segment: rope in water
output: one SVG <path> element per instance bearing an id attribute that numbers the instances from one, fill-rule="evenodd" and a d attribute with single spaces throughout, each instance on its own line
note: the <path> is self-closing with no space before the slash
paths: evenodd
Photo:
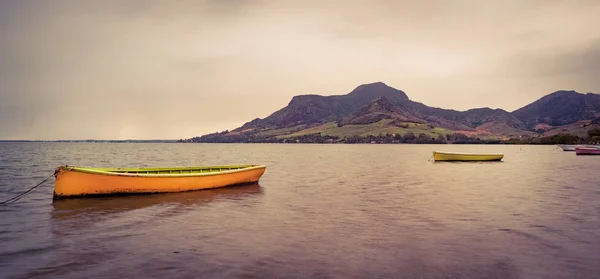
<path id="1" fill-rule="evenodd" d="M 54 172 L 53 174 L 43 180 L 39 183 L 33 187 L 24 192 L 19 194 L 14 197 L 4 201 L 0 202 L 0 205 L 4 205 L 11 204 L 17 201 L 26 195 L 30 193 L 42 185 L 48 180 L 52 177 L 56 175 L 57 172 Z"/>

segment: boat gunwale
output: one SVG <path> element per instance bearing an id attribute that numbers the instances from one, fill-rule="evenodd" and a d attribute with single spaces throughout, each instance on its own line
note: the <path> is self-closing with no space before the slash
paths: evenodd
<path id="1" fill-rule="evenodd" d="M 179 168 L 175 167 L 167 168 L 96 168 L 90 168 L 70 166 L 62 166 L 57 169 L 67 172 L 73 171 L 90 174 L 110 176 L 132 177 L 163 178 L 200 177 L 229 174 L 249 171 L 261 169 L 266 169 L 266 165 L 236 165 L 226 166 L 209 166 L 187 167 L 183 167 Z M 144 173 L 127 173 L 115 172 L 118 171 L 125 171 L 130 170 L 130 171 L 147 169 L 148 170 L 184 170 L 205 169 L 232 168 L 235 167 L 239 167 L 240 168 L 226 170 L 209 172 L 187 173 L 154 174 Z"/>
<path id="2" fill-rule="evenodd" d="M 593 151 L 596 150 L 600 150 L 600 149 L 599 149 L 595 147 L 577 147 L 576 150 L 589 150 Z"/>

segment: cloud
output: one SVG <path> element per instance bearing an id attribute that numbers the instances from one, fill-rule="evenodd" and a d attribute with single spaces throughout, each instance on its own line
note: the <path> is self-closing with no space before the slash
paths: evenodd
<path id="1" fill-rule="evenodd" d="M 568 75 L 575 75 L 591 77 L 596 77 L 600 75 L 600 37 L 580 45 L 567 48 L 549 49 L 543 49 L 535 51 L 528 51 L 519 53 L 508 59 L 507 68 L 519 70 L 511 73 L 515 75 L 523 75 L 535 77 L 546 77 L 553 78 Z"/>
<path id="2" fill-rule="evenodd" d="M 0 106 L 0 139 L 30 138 L 35 139 L 114 138 L 182 138 L 233 128 L 257 117 L 264 117 L 287 104 L 292 96 L 305 93 L 330 94 L 345 94 L 361 83 L 381 81 L 405 91 L 411 98 L 429 105 L 458 109 L 485 106 L 515 109 L 540 96 L 568 86 L 576 90 L 600 92 L 595 76 L 597 60 L 596 26 L 600 26 L 599 7 L 597 1 L 383 1 L 318 1 L 216 0 L 164 2 L 160 1 L 14 1 L 0 1 Z"/>

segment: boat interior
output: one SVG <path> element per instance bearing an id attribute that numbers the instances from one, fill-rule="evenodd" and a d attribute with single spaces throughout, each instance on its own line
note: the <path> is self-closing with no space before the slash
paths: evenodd
<path id="1" fill-rule="evenodd" d="M 196 167 L 165 168 L 117 168 L 119 169 L 111 168 L 78 168 L 84 170 L 98 171 L 114 173 L 146 174 L 180 174 L 203 173 L 207 173 L 243 169 L 255 166 L 253 165 L 240 165 L 236 166 L 218 166 Z"/>

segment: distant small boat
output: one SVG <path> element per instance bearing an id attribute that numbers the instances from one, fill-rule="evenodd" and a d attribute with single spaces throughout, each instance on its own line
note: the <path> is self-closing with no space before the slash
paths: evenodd
<path id="1" fill-rule="evenodd" d="M 434 161 L 501 161 L 504 156 L 503 154 L 485 154 L 465 153 L 441 152 L 433 151 L 433 155 Z"/>
<path id="2" fill-rule="evenodd" d="M 576 148 L 576 155 L 600 155 L 600 149 L 595 147 L 585 147 L 579 148 L 580 147 Z"/>
<path id="3" fill-rule="evenodd" d="M 598 145 L 557 145 L 564 151 L 576 151 L 577 148 L 591 148 L 600 149 L 600 146 Z"/>
<path id="4" fill-rule="evenodd" d="M 257 182 L 266 170 L 266 166 L 260 165 L 238 165 L 234 166 L 214 166 L 167 168 L 92 168 L 65 166 L 57 168 L 55 176 L 54 199 L 70 197 L 105 195 L 180 192 L 207 189 Z"/>
<path id="5" fill-rule="evenodd" d="M 564 151 L 575 151 L 578 146 L 579 148 L 579 145 L 557 145 Z"/>

